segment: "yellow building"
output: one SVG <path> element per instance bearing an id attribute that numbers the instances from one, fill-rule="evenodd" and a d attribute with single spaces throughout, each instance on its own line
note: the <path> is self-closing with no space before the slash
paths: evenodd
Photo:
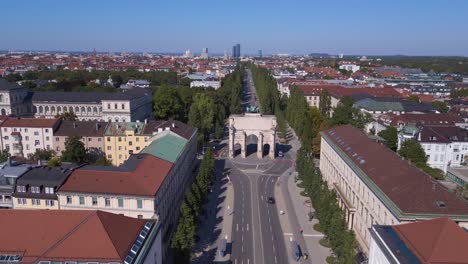
<path id="1" fill-rule="evenodd" d="M 110 123 L 107 128 L 104 135 L 104 149 L 107 159 L 111 161 L 113 165 L 117 166 L 122 164 L 129 158 L 131 154 L 137 154 L 151 143 L 157 134 L 169 130 L 174 132 L 183 136 L 186 132 L 187 126 L 177 121 L 153 121 L 137 122 L 122 122 Z"/>
<path id="2" fill-rule="evenodd" d="M 25 173 L 16 180 L 16 184 L 14 192 L 12 196 L 13 198 L 13 209 L 59 209 L 59 204 L 56 192 L 58 189 L 65 181 L 73 170 L 67 168 L 42 166 L 40 167 L 33 168 Z"/>

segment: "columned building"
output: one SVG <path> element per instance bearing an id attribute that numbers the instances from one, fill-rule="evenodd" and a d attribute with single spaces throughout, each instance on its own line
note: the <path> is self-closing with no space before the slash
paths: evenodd
<path id="1" fill-rule="evenodd" d="M 344 210 L 348 227 L 355 232 L 357 240 L 366 254 L 368 252 L 371 238 L 370 229 L 372 225 L 392 225 L 442 217 L 449 217 L 462 227 L 468 227 L 468 203 L 460 197 L 450 192 L 438 182 L 407 161 L 402 160 L 395 153 L 379 143 L 369 138 L 360 130 L 348 125 L 344 125 L 322 132 L 320 168 L 323 178 L 327 183 L 328 187 L 335 190 L 340 207 Z"/>

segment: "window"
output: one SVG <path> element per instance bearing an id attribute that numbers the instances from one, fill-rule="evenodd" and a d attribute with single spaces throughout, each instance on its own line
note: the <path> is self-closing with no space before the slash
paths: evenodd
<path id="1" fill-rule="evenodd" d="M 18 204 L 23 205 L 27 204 L 26 203 L 26 202 L 25 198 L 19 198 L 17 199 L 18 203 Z"/>
<path id="2" fill-rule="evenodd" d="M 54 188 L 52 187 L 45 187 L 45 193 L 48 194 L 54 194 Z"/>
<path id="3" fill-rule="evenodd" d="M 40 145 L 40 141 L 39 140 L 35 140 L 35 146 Z"/>
<path id="4" fill-rule="evenodd" d="M 46 206 L 52 206 L 50 207 L 54 206 L 54 200 L 46 200 Z"/>
<path id="5" fill-rule="evenodd" d="M 122 208 L 124 205 L 123 199 L 121 198 L 119 198 L 118 201 L 118 207 Z"/>
<path id="6" fill-rule="evenodd" d="M 46 141 L 49 141 L 50 140 L 49 136 L 46 136 Z"/>
<path id="7" fill-rule="evenodd" d="M 92 138 L 88 138 L 89 143 L 91 140 L 92 142 Z"/>
<path id="8" fill-rule="evenodd" d="M 96 139 L 99 141 L 97 142 L 101 142 L 101 138 Z"/>
<path id="9" fill-rule="evenodd" d="M 92 204 L 93 206 L 97 206 L 98 204 L 98 202 L 97 197 L 92 197 Z"/>
<path id="10" fill-rule="evenodd" d="M 106 207 L 110 206 L 110 198 L 105 198 L 105 206 L 108 206 Z"/>
<path id="11" fill-rule="evenodd" d="M 125 109 L 125 104 L 122 104 L 121 107 L 123 109 Z"/>
<path id="12" fill-rule="evenodd" d="M 60 147 L 56 147 L 56 151 L 60 151 Z"/>
<path id="13" fill-rule="evenodd" d="M 26 186 L 22 186 L 18 185 L 17 188 L 17 192 L 26 192 Z"/>
<path id="14" fill-rule="evenodd" d="M 139 137 L 136 137 L 136 142 L 139 142 Z"/>
<path id="15" fill-rule="evenodd" d="M 38 199 L 32 199 L 32 205 L 40 205 L 41 203 L 42 202 Z"/>
<path id="16" fill-rule="evenodd" d="M 137 152 L 139 149 L 140 151 L 140 147 L 136 147 Z"/>
<path id="17" fill-rule="evenodd" d="M 46 149 L 49 150 L 50 150 L 50 145 L 46 145 Z"/>
<path id="18" fill-rule="evenodd" d="M 138 199 L 137 202 L 137 208 L 141 209 L 142 207 L 142 200 Z"/>
<path id="19" fill-rule="evenodd" d="M 138 215 L 138 217 L 137 215 L 138 219 L 142 219 L 143 217 L 143 215 Z"/>
<path id="20" fill-rule="evenodd" d="M 107 146 L 107 150 L 111 151 L 110 150 L 112 149 L 111 146 Z"/>
<path id="21" fill-rule="evenodd" d="M 6 144 L 5 147 L 8 151 L 10 149 L 9 144 Z"/>
<path id="22" fill-rule="evenodd" d="M 48 133 L 50 131 L 47 129 L 45 129 L 45 132 Z"/>
<path id="23" fill-rule="evenodd" d="M 31 192 L 34 193 L 40 193 L 40 187 L 36 186 L 32 186 L 31 188 Z"/>
<path id="24" fill-rule="evenodd" d="M 59 142 L 60 140 L 60 138 L 58 137 L 56 137 L 56 141 Z"/>
<path id="25" fill-rule="evenodd" d="M 67 196 L 66 199 L 66 203 L 68 204 L 72 204 L 72 196 Z"/>
<path id="26" fill-rule="evenodd" d="M 39 136 L 39 132 L 38 131 L 34 131 L 34 135 L 37 136 Z"/>
<path id="27" fill-rule="evenodd" d="M 25 140 L 28 141 L 29 140 L 29 136 L 25 136 Z"/>
<path id="28" fill-rule="evenodd" d="M 122 138 L 120 137 L 118 137 L 118 142 L 121 142 L 122 140 Z"/>
<path id="29" fill-rule="evenodd" d="M 7 140 L 10 138 L 8 136 L 4 136 L 4 139 Z"/>
<path id="30" fill-rule="evenodd" d="M 132 146 L 132 141 L 129 141 L 129 146 Z"/>
<path id="31" fill-rule="evenodd" d="M 85 200 L 83 196 L 80 196 L 79 199 L 79 203 L 80 205 L 84 205 L 85 204 Z"/>
<path id="32" fill-rule="evenodd" d="M 120 152 L 122 150 L 122 146 L 119 146 L 118 149 Z"/>
<path id="33" fill-rule="evenodd" d="M 107 107 L 109 109 L 111 109 L 111 104 L 108 104 Z"/>
<path id="34" fill-rule="evenodd" d="M 111 138 L 109 137 L 107 137 L 107 142 L 110 142 L 111 140 Z"/>
<path id="35" fill-rule="evenodd" d="M 118 105 L 116 104 L 114 104 L 114 109 L 118 109 Z"/>

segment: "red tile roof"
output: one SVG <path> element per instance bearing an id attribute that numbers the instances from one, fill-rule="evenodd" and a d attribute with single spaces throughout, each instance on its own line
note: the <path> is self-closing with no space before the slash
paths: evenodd
<path id="1" fill-rule="evenodd" d="M 367 137 L 362 131 L 349 125 L 344 125 L 322 132 L 322 136 L 326 136 L 336 146 L 358 167 L 366 174 L 369 178 L 383 193 L 392 202 L 405 214 L 457 215 L 468 217 L 468 203 L 460 197 L 450 192 L 438 182 L 414 166 L 403 160 L 392 151 Z M 445 206 L 438 206 L 437 201 L 443 201 Z"/>
<path id="2" fill-rule="evenodd" d="M 40 128 L 49 128 L 54 127 L 59 121 L 60 123 L 60 119 L 54 119 L 56 118 L 51 119 L 39 118 L 17 118 L 11 117 L 7 119 L 0 125 L 2 127 L 19 127 Z"/>
<path id="3" fill-rule="evenodd" d="M 378 121 L 387 125 L 396 127 L 402 124 L 402 125 L 415 124 L 413 125 L 439 126 L 443 125 L 452 126 L 458 123 L 464 123 L 464 119 L 454 114 L 444 113 L 437 114 L 435 113 L 425 113 L 421 114 L 409 113 L 401 114 L 399 115 L 391 113 L 387 113 L 379 117 Z"/>
<path id="4" fill-rule="evenodd" d="M 22 256 L 21 263 L 33 263 L 40 260 L 55 261 L 106 262 L 123 262 L 133 243 L 147 220 L 137 219 L 100 211 L 64 210 L 1 210 L 0 215 L 0 253 L 17 254 Z"/>
<path id="5" fill-rule="evenodd" d="M 145 196 L 153 196 L 157 193 L 165 178 L 169 173 L 172 167 L 172 163 L 147 154 L 132 155 L 128 161 L 118 168 L 110 166 L 86 166 L 75 170 L 69 177 L 59 190 L 62 192 L 80 192 L 87 193 L 110 194 L 136 195 Z M 132 166 L 129 170 L 124 167 L 128 165 Z M 130 165 L 128 163 L 135 163 Z"/>
<path id="6" fill-rule="evenodd" d="M 424 264 L 444 264 L 468 263 L 468 233 L 460 228 L 455 222 L 448 218 L 440 218 L 431 220 L 394 226 L 393 228 L 405 243 L 420 260 Z"/>

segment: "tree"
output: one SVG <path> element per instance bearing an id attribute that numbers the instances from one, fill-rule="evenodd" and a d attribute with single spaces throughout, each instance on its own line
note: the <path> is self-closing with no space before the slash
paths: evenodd
<path id="1" fill-rule="evenodd" d="M 399 152 L 398 150 L 399 155 L 405 159 L 410 160 L 410 161 L 418 166 L 419 165 L 426 164 L 427 160 L 427 158 L 425 152 L 421 146 L 420 143 L 415 140 L 412 139 L 404 141 L 401 145 Z"/>
<path id="2" fill-rule="evenodd" d="M 31 159 L 37 161 L 48 160 L 52 158 L 52 157 L 56 155 L 56 153 L 54 150 L 40 149 L 36 149 L 35 153 L 32 155 Z"/>
<path id="3" fill-rule="evenodd" d="M 320 95 L 319 106 L 320 114 L 323 119 L 327 119 L 330 117 L 331 105 L 331 98 L 327 90 L 323 89 L 325 90 L 322 90 Z"/>
<path id="4" fill-rule="evenodd" d="M 407 98 L 408 101 L 416 103 L 420 103 L 420 99 L 417 95 L 413 94 L 411 95 Z"/>
<path id="5" fill-rule="evenodd" d="M 378 133 L 378 137 L 379 136 L 386 140 L 387 147 L 396 152 L 397 151 L 398 137 L 398 132 L 396 128 L 391 126 L 386 129 Z"/>
<path id="6" fill-rule="evenodd" d="M 183 105 L 181 100 L 177 92 L 176 88 L 171 87 L 164 85 L 157 90 L 154 96 L 154 110 L 155 110 L 154 114 L 157 119 L 172 119 L 179 120 L 180 117 L 183 116 L 183 108 L 182 110 Z"/>
<path id="7" fill-rule="evenodd" d="M 59 118 L 60 118 L 65 121 L 77 121 L 77 117 L 75 113 L 73 112 L 63 112 L 65 113 L 58 114 L 54 117 Z"/>
<path id="8" fill-rule="evenodd" d="M 330 120 L 330 125 L 333 127 L 340 125 L 349 124 L 357 128 L 362 129 L 371 121 L 371 116 L 367 113 L 363 113 L 358 109 L 353 106 L 354 102 L 353 98 L 349 96 L 344 96 L 340 101 L 334 111 L 331 119 Z"/>
<path id="9" fill-rule="evenodd" d="M 102 166 L 112 166 L 112 162 L 109 160 L 104 156 L 101 156 L 98 158 L 97 159 L 93 165 Z"/>
<path id="10" fill-rule="evenodd" d="M 115 74 L 111 75 L 111 78 L 115 87 L 120 87 L 122 85 L 123 81 L 123 79 L 121 75 L 119 74 Z"/>
<path id="11" fill-rule="evenodd" d="M 61 165 L 60 158 L 58 157 L 52 157 L 52 158 L 48 160 L 48 166 L 51 167 L 57 167 Z"/>
<path id="12" fill-rule="evenodd" d="M 213 127 L 214 114 L 215 106 L 213 100 L 204 93 L 197 93 L 194 97 L 193 103 L 190 108 L 189 115 L 189 124 L 193 126 L 198 128 L 201 135 L 205 138 Z"/>
<path id="13" fill-rule="evenodd" d="M 4 162 L 7 161 L 10 156 L 10 154 L 8 150 L 9 149 L 1 149 L 0 152 L 0 162 Z"/>
<path id="14" fill-rule="evenodd" d="M 433 101 L 432 104 L 437 110 L 438 111 L 442 113 L 447 113 L 449 109 L 446 102 L 440 101 Z"/>
<path id="15" fill-rule="evenodd" d="M 65 142 L 65 149 L 62 153 L 62 161 L 67 162 L 71 162 L 79 164 L 85 163 L 87 160 L 87 152 L 85 148 L 84 144 L 81 140 L 80 141 L 81 137 L 77 135 L 73 135 L 73 136 L 68 137 Z"/>

